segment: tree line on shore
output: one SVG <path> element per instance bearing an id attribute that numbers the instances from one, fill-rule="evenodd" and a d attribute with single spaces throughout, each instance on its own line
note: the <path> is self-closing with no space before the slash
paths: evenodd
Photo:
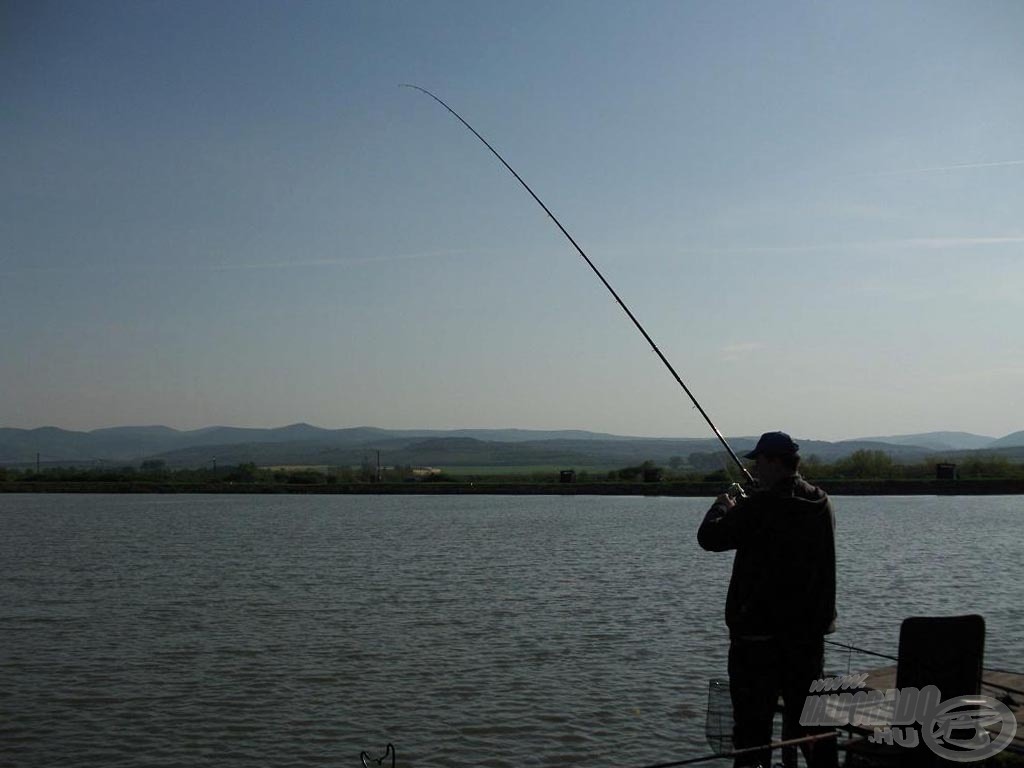
<path id="1" fill-rule="evenodd" d="M 139 466 L 103 467 L 50 467 L 39 469 L 0 468 L 0 482 L 35 482 L 66 483 L 129 482 L 191 484 L 235 483 L 244 484 L 327 485 L 363 483 L 438 482 L 552 483 L 561 481 L 559 469 L 527 471 L 520 474 L 483 472 L 461 473 L 457 467 L 426 473 L 410 466 L 376 467 L 366 462 L 357 467 L 309 468 L 262 468 L 247 462 L 236 466 L 171 469 L 161 460 L 147 460 Z M 573 480 L 580 483 L 609 482 L 726 482 L 740 479 L 730 459 L 724 454 L 692 454 L 686 458 L 672 456 L 664 467 L 653 461 L 617 469 L 596 471 L 584 469 L 574 473 Z M 937 464 L 946 463 L 936 457 L 912 464 L 897 463 L 882 450 L 860 450 L 834 462 L 824 462 L 812 455 L 801 462 L 801 473 L 811 481 L 844 480 L 927 480 L 936 478 Z M 961 460 L 955 467 L 955 476 L 964 479 L 1024 479 L 1024 463 L 1015 463 L 1004 457 L 982 455 Z"/>

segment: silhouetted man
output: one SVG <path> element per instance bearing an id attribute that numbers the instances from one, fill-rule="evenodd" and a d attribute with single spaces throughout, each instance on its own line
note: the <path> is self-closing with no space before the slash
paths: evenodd
<path id="1" fill-rule="evenodd" d="M 787 738 L 806 735 L 815 730 L 800 726 L 798 720 L 811 683 L 823 675 L 824 636 L 835 629 L 835 581 L 834 516 L 828 495 L 800 477 L 798 446 L 785 432 L 764 433 L 753 451 L 744 457 L 756 461 L 757 491 L 737 501 L 725 493 L 717 498 L 698 530 L 699 546 L 710 551 L 736 550 L 726 604 L 726 622 L 730 632 L 729 673 L 734 716 L 734 748 L 739 749 L 771 743 L 774 713 L 781 694 L 785 708 L 783 732 Z M 810 768 L 833 768 L 838 764 L 835 739 L 823 739 L 803 747 Z M 736 766 L 770 765 L 770 750 L 736 758 Z"/>

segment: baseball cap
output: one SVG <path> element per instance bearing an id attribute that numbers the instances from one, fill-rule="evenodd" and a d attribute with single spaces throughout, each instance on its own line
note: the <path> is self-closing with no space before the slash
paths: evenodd
<path id="1" fill-rule="evenodd" d="M 755 459 L 759 454 L 774 455 L 791 455 L 798 452 L 799 447 L 788 434 L 780 431 L 763 433 L 754 450 L 744 455 L 744 458 L 751 459 Z"/>

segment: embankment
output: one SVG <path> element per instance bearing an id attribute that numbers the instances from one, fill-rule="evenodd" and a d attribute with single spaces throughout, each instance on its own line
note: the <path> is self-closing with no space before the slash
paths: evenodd
<path id="1" fill-rule="evenodd" d="M 483 494 L 506 495 L 591 495 L 713 497 L 725 490 L 725 483 L 626 482 L 576 483 L 476 483 L 442 482 L 332 484 L 169 483 L 138 481 L 110 482 L 0 482 L 0 493 L 152 493 L 167 494 L 190 493 L 265 494 Z M 1018 479 L 988 480 L 822 480 L 817 483 L 831 495 L 905 496 L 910 495 L 1005 495 L 1024 494 L 1024 480 Z"/>

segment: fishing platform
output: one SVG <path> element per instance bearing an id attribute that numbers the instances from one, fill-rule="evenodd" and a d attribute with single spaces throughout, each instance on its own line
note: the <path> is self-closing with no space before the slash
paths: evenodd
<path id="1" fill-rule="evenodd" d="M 1000 701 L 1006 705 L 1014 715 L 1016 723 L 1016 734 L 1007 749 L 1024 756 L 1024 673 L 997 670 L 983 669 L 981 679 L 980 694 Z M 865 689 L 870 690 L 884 691 L 896 689 L 897 665 L 891 665 L 870 670 L 865 681 Z"/>

